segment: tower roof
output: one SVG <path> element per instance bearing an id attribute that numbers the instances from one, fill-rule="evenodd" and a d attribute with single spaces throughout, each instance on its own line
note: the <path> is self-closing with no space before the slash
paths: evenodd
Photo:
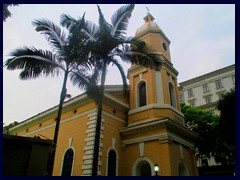
<path id="1" fill-rule="evenodd" d="M 146 33 L 147 32 L 156 32 L 162 34 L 166 40 L 170 43 L 170 41 L 160 28 L 154 21 L 155 18 L 148 12 L 147 12 L 146 16 L 143 18 L 145 22 L 145 24 L 144 24 L 139 28 L 137 30 L 135 34 L 136 37 L 137 35 L 137 37 L 142 35 Z"/>

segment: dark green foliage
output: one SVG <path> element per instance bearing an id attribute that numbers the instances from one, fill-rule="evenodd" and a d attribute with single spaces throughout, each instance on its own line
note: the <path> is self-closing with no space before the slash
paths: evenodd
<path id="1" fill-rule="evenodd" d="M 200 110 L 196 108 L 193 108 L 181 102 L 182 113 L 184 114 L 187 128 L 199 134 L 199 136 L 196 141 L 195 144 L 196 149 L 200 156 L 202 155 L 213 156 L 215 157 L 216 162 L 220 162 L 223 165 L 229 165 L 235 163 L 235 123 L 235 90 L 231 90 L 231 91 L 224 94 L 223 98 L 219 101 L 217 106 L 220 111 L 220 117 L 216 116 L 212 116 L 210 113 Z"/>
<path id="2" fill-rule="evenodd" d="M 195 143 L 195 146 L 199 155 L 205 155 L 209 156 L 213 149 L 215 145 L 215 141 L 216 137 L 214 126 L 218 121 L 219 118 L 206 111 L 203 111 L 197 108 L 193 108 L 183 103 L 181 103 L 182 114 L 183 113 L 185 117 L 186 127 L 195 132 L 199 135 Z"/>
<path id="3" fill-rule="evenodd" d="M 12 122 L 14 123 L 10 123 L 10 124 L 3 127 L 3 134 L 9 134 L 9 129 L 19 124 L 17 121 Z"/>
<path id="4" fill-rule="evenodd" d="M 18 6 L 18 4 L 3 4 L 3 21 L 7 21 L 6 20 L 9 16 L 10 18 L 12 14 L 11 13 L 8 9 L 9 6 Z"/>
<path id="5" fill-rule="evenodd" d="M 217 106 L 221 113 L 219 122 L 216 126 L 215 129 L 218 135 L 216 139 L 216 146 L 213 153 L 217 162 L 221 162 L 222 164 L 227 165 L 235 163 L 235 128 L 236 130 L 235 121 L 236 121 L 235 116 L 235 90 L 232 89 L 230 92 L 225 93 L 222 99 L 218 101 L 218 106 Z"/>
<path id="6" fill-rule="evenodd" d="M 219 124 L 218 125 L 221 130 L 220 132 L 222 135 L 222 137 L 226 143 L 234 145 L 235 143 L 235 90 L 231 90 L 231 91 L 223 95 L 223 98 L 218 102 L 218 106 L 217 106 L 221 113 L 220 118 Z"/>

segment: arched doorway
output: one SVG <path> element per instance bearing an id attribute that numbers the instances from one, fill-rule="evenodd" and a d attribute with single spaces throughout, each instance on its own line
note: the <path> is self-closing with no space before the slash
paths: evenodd
<path id="1" fill-rule="evenodd" d="M 116 160 L 117 156 L 115 151 L 112 149 L 111 149 L 108 154 L 108 168 L 107 175 L 110 176 L 116 176 Z"/>
<path id="2" fill-rule="evenodd" d="M 184 163 L 183 162 L 182 160 L 180 163 L 179 161 L 178 168 L 178 172 L 179 176 L 188 176 L 188 171 Z"/>
<path id="3" fill-rule="evenodd" d="M 142 161 L 140 162 L 139 162 L 136 168 L 136 175 L 139 176 L 152 176 L 152 172 L 150 164 L 146 161 Z"/>

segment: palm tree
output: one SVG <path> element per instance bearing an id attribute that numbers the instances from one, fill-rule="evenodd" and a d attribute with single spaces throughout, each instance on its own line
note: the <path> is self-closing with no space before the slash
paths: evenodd
<path id="1" fill-rule="evenodd" d="M 12 14 L 11 13 L 8 9 L 8 7 L 13 6 L 18 6 L 18 4 L 3 4 L 3 21 L 5 22 L 8 17 L 11 17 Z"/>
<path id="2" fill-rule="evenodd" d="M 57 144 L 58 135 L 63 103 L 66 96 L 66 87 L 68 76 L 73 74 L 77 74 L 80 82 L 80 87 L 86 87 L 88 80 L 87 72 L 90 67 L 90 63 L 86 60 L 88 60 L 88 53 L 85 47 L 87 40 L 87 36 L 84 35 L 78 36 L 78 42 L 70 42 L 71 32 L 68 36 L 63 32 L 59 26 L 48 20 L 45 19 L 33 20 L 33 26 L 36 27 L 36 31 L 41 33 L 45 35 L 53 50 L 52 52 L 47 50 L 38 49 L 34 47 L 25 47 L 16 49 L 10 53 L 11 58 L 7 59 L 4 65 L 8 70 L 13 70 L 20 69 L 22 70 L 18 77 L 22 80 L 33 79 L 43 76 L 58 76 L 62 72 L 64 73 L 64 77 L 61 91 L 60 96 L 60 101 L 58 106 L 58 110 L 56 119 L 56 123 L 53 142 L 52 147 L 52 152 L 50 156 L 50 163 L 49 175 L 52 175 L 53 166 Z M 84 16 L 80 21 L 78 28 L 84 25 Z"/>
<path id="3" fill-rule="evenodd" d="M 94 145 L 94 151 L 92 173 L 93 176 L 97 176 L 98 166 L 98 159 L 99 149 L 100 135 L 102 112 L 104 91 L 105 79 L 106 81 L 107 68 L 110 64 L 115 65 L 119 71 L 121 75 L 123 83 L 123 91 L 126 96 L 128 87 L 126 77 L 123 69 L 119 61 L 119 57 L 123 60 L 127 62 L 138 63 L 148 66 L 153 67 L 157 67 L 157 61 L 155 61 L 156 57 L 152 54 L 147 54 L 145 47 L 145 43 L 133 38 L 126 37 L 126 32 L 129 21 L 129 19 L 134 8 L 133 4 L 120 7 L 113 15 L 111 19 L 111 24 L 107 23 L 99 6 L 98 5 L 99 19 L 99 27 L 90 21 L 86 21 L 85 27 L 79 31 L 75 31 L 76 34 L 85 33 L 87 34 L 91 42 L 91 59 L 94 64 L 94 77 L 100 76 L 100 86 L 96 87 L 96 83 L 98 78 L 93 78 L 94 82 L 90 83 L 92 88 L 89 88 L 88 94 L 94 98 L 97 104 L 98 108 L 95 140 Z M 69 27 L 76 27 L 79 22 L 71 17 L 72 16 L 64 15 L 62 17 L 62 25 Z M 73 74 L 73 78 L 76 85 L 78 82 L 78 75 Z M 77 38 L 77 35 L 73 36 Z"/>

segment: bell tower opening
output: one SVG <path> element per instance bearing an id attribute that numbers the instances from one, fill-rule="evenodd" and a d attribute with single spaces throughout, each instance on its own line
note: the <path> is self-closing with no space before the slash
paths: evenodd
<path id="1" fill-rule="evenodd" d="M 139 98 L 138 96 L 139 100 L 139 107 L 141 107 L 147 105 L 147 99 L 146 88 L 146 84 L 143 80 L 142 83 L 141 81 L 138 87 L 138 94 Z"/>

